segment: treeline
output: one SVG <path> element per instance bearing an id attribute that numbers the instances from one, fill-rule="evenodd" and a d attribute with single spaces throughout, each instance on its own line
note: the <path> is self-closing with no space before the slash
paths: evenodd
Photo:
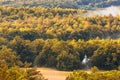
<path id="1" fill-rule="evenodd" d="M 3 45 L 1 46 L 0 47 L 0 80 L 48 80 L 46 79 L 45 79 L 39 71 L 38 72 L 36 68 L 31 68 L 33 69 L 28 68 L 30 65 L 30 63 L 25 62 L 24 64 L 21 62 L 19 57 L 16 52 L 9 48 Z M 22 69 L 21 66 L 24 66 Z"/>
<path id="2" fill-rule="evenodd" d="M 44 8 L 40 7 L 36 8 L 37 7 L 29 8 L 6 8 L 0 7 L 0 44 L 2 52 L 0 52 L 1 53 L 6 53 L 5 55 L 9 54 L 9 50 L 7 53 L 3 48 L 3 47 L 10 48 L 22 62 L 21 64 L 27 62 L 33 64 L 30 66 L 43 66 L 56 68 L 62 70 L 71 70 L 83 68 L 82 67 L 81 61 L 82 61 L 85 54 L 90 58 L 91 62 L 91 66 L 96 66 L 101 69 L 117 69 L 120 64 L 120 40 L 103 40 L 108 38 L 112 39 L 116 39 L 119 38 L 120 26 L 120 16 L 113 17 L 112 15 L 100 17 L 101 16 L 87 17 L 83 17 L 79 16 L 80 13 L 84 13 L 87 11 L 70 9 L 52 8 Z M 7 59 L 11 59 L 12 61 L 12 59 L 9 55 Z M 10 63 L 11 61 L 6 60 Z M 23 65 L 20 66 L 23 67 Z M 16 57 L 15 60 L 16 62 Z"/>
<path id="3" fill-rule="evenodd" d="M 113 70 L 111 71 L 97 72 L 93 73 L 95 72 L 89 73 L 88 73 L 84 71 L 73 71 L 73 73 L 65 79 L 68 80 L 102 80 L 100 79 L 105 80 L 119 80 L 120 78 L 120 71 Z"/>
<path id="4" fill-rule="evenodd" d="M 98 37 L 101 39 L 107 39 L 105 38 L 115 39 L 119 38 L 120 26 L 120 16 L 113 17 L 112 15 L 100 17 L 100 16 L 89 17 L 85 18 L 78 15 L 81 13 L 83 13 L 87 11 L 79 10 L 70 9 L 52 8 L 40 8 L 42 7 L 36 8 L 2 8 L 1 6 L 0 11 L 0 36 L 1 36 L 8 39 L 8 40 L 12 40 L 15 36 L 19 36 L 24 39 L 28 40 L 32 40 L 31 41 L 36 39 L 41 38 L 45 40 L 48 39 L 52 39 L 56 38 L 60 40 L 70 40 L 74 39 L 77 40 L 81 39 L 85 40 L 94 39 L 97 37 Z"/>
<path id="5" fill-rule="evenodd" d="M 4 38 L 0 38 L 1 42 L 0 43 L 2 45 L 6 45 L 7 47 L 12 49 L 16 54 L 20 56 L 20 59 L 23 63 L 27 61 L 27 62 L 32 63 L 32 66 L 40 66 L 56 68 L 62 70 L 68 70 L 81 69 L 83 68 L 82 65 L 81 61 L 83 60 L 85 54 L 90 58 L 91 62 L 91 66 L 96 66 L 100 69 L 109 70 L 114 69 L 118 69 L 118 68 L 120 65 L 120 40 L 97 40 L 99 39 L 94 40 L 90 40 L 86 41 L 80 40 L 77 41 L 73 40 L 64 41 L 62 40 L 60 41 L 56 39 L 49 39 L 45 40 L 41 39 L 37 39 L 33 41 L 27 40 L 23 40 L 23 39 L 19 37 L 16 37 L 12 40 L 8 41 Z"/>
<path id="6" fill-rule="evenodd" d="M 20 7 L 20 6 L 24 7 L 28 6 L 31 7 L 35 7 L 33 6 L 37 7 L 40 6 L 45 7 L 49 7 L 47 8 L 52 7 L 50 8 L 55 7 L 66 8 L 70 8 L 79 9 L 77 8 L 84 9 L 94 9 L 107 7 L 115 5 L 113 6 L 119 6 L 120 5 L 119 0 L 63 0 L 65 1 L 61 0 L 21 0 L 23 1 L 19 0 L 7 0 L 5 1 L 0 1 L 1 3 L 0 4 L 4 5 L 5 6 Z"/>

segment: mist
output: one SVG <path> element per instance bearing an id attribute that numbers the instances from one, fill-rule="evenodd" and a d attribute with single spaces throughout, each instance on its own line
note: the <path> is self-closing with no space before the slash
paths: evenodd
<path id="1" fill-rule="evenodd" d="M 97 10 L 91 11 L 87 11 L 89 12 L 81 15 L 81 16 L 86 17 L 91 17 L 95 15 L 103 16 L 107 16 L 111 14 L 113 16 L 120 15 L 120 8 L 115 6 L 112 6 L 107 8 L 102 9 L 104 8 Z"/>
<path id="2" fill-rule="evenodd" d="M 105 38 L 102 39 L 115 39 L 113 40 L 118 39 L 120 39 L 120 33 L 118 32 L 119 33 L 114 33 L 111 35 L 106 35 Z"/>

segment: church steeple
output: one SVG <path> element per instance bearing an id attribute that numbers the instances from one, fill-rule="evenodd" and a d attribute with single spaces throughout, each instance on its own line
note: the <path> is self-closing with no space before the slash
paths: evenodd
<path id="1" fill-rule="evenodd" d="M 88 63 L 88 59 L 86 53 L 83 60 L 82 59 L 82 64 L 86 65 Z"/>
<path id="2" fill-rule="evenodd" d="M 83 57 L 82 64 L 84 69 L 88 69 L 92 66 L 90 66 L 91 64 L 90 60 L 85 53 L 84 59 Z"/>

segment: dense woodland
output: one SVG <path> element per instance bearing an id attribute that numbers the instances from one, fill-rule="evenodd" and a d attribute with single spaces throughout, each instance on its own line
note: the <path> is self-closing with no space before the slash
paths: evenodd
<path id="1" fill-rule="evenodd" d="M 49 7 L 47 8 L 52 7 L 58 7 L 65 8 L 69 8 L 80 9 L 78 8 L 83 9 L 94 9 L 107 7 L 112 6 L 114 6 L 112 5 L 116 6 L 120 5 L 119 0 L 1 0 L 0 3 L 1 4 L 5 6 L 10 6 L 14 7 L 25 6 L 23 7 L 30 6 L 28 7 L 38 6 Z"/>
<path id="2" fill-rule="evenodd" d="M 120 15 L 114 16 L 111 15 L 107 16 L 100 16 L 96 15 L 92 17 L 83 17 L 78 14 L 85 13 L 88 11 L 82 10 L 55 8 L 45 8 L 41 7 L 23 8 L 12 8 L 10 7 L 6 8 L 0 7 L 0 62 L 0 79 L 3 80 L 16 80 L 13 74 L 16 74 L 17 78 L 17 80 L 35 80 L 30 78 L 41 78 L 44 80 L 44 78 L 40 73 L 33 69 L 33 70 L 27 70 L 25 71 L 20 69 L 19 67 L 24 68 L 28 63 L 32 65 L 30 67 L 38 66 L 39 67 L 48 67 L 55 68 L 61 70 L 69 70 L 82 69 L 83 67 L 81 63 L 83 59 L 85 54 L 90 58 L 91 62 L 91 67 L 96 65 L 99 69 L 106 70 L 119 69 L 120 67 L 120 38 L 119 40 L 120 34 Z M 111 75 L 112 72 L 104 73 L 97 73 L 101 75 L 102 75 L 106 74 Z M 88 76 L 89 77 L 94 76 L 94 73 L 90 75 L 86 73 L 84 74 Z M 73 79 L 69 78 L 66 80 L 78 80 L 80 79 Z M 87 80 L 83 78 L 84 76 L 81 76 L 82 80 Z M 119 73 L 114 71 L 115 75 Z M 90 79 L 86 79 L 89 80 L 93 80 L 92 78 Z M 5 79 L 9 77 L 11 78 L 7 79 Z M 83 74 L 85 73 L 81 73 L 79 74 Z M 36 75 L 38 76 L 40 77 L 36 77 Z M 2 79 L 3 77 L 4 75 L 4 79 Z M 33 73 L 29 73 L 32 72 L 33 71 Z M 119 79 L 114 79 L 117 80 Z"/>
<path id="3" fill-rule="evenodd" d="M 81 17 L 77 14 L 84 13 L 87 11 L 70 9 L 52 8 L 44 8 L 40 7 L 36 8 L 35 7 L 31 8 L 6 8 L 0 7 L 0 37 L 1 35 L 0 39 L 1 51 L 3 46 L 6 46 L 6 48 L 9 48 L 16 53 L 16 55 L 20 57 L 20 59 L 23 63 L 27 61 L 27 62 L 32 63 L 32 66 L 43 66 L 56 68 L 62 70 L 70 70 L 77 69 L 81 68 L 81 59 L 82 61 L 84 55 L 87 54 L 90 59 L 91 57 L 92 65 L 96 66 L 101 69 L 117 69 L 117 68 L 120 64 L 120 40 L 118 39 L 120 36 L 119 31 L 120 33 L 120 16 L 113 17 L 112 15 L 100 17 L 101 16 L 87 17 L 88 18 Z M 113 40 L 110 39 L 115 39 Z"/>
<path id="4" fill-rule="evenodd" d="M 73 73 L 69 75 L 66 79 L 67 80 L 102 80 L 100 79 L 105 80 L 119 80 L 120 78 L 120 71 L 113 70 L 111 71 L 107 71 L 103 72 L 97 71 L 90 73 L 88 73 L 84 71 L 79 70 L 77 71 L 73 71 Z"/>

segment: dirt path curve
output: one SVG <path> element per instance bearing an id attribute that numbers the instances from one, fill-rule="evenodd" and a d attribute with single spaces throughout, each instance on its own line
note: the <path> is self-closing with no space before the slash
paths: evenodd
<path id="1" fill-rule="evenodd" d="M 44 68 L 38 68 L 38 69 L 43 75 L 43 76 L 49 80 L 65 80 L 66 78 L 71 72 L 63 71 L 59 71 L 54 69 Z"/>

